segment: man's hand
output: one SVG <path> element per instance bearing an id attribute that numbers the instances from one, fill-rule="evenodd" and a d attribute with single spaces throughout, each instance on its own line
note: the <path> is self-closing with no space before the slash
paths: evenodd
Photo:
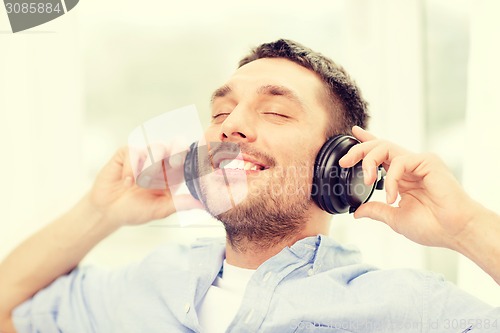
<path id="1" fill-rule="evenodd" d="M 138 174 L 143 165 L 147 163 L 145 154 L 138 154 L 130 161 L 128 148 L 124 147 L 117 151 L 113 157 L 99 173 L 89 195 L 89 200 L 92 206 L 104 216 L 107 222 L 117 225 L 137 225 L 168 216 L 178 210 L 197 208 L 203 208 L 203 205 L 189 194 L 173 196 L 172 190 L 163 178 L 162 168 L 168 168 L 168 179 L 172 176 L 182 177 L 183 171 L 182 165 L 171 166 L 168 158 L 161 159 L 150 168 L 160 168 L 158 173 L 162 179 L 158 180 L 164 183 L 163 189 L 148 189 L 140 187 L 135 183 L 134 176 Z M 156 156 L 167 156 L 166 147 L 156 147 Z"/>
<path id="2" fill-rule="evenodd" d="M 348 167 L 355 165 L 361 158 L 365 177 L 365 183 L 370 184 L 376 180 L 376 169 L 377 165 L 383 165 L 387 172 L 385 183 L 387 198 L 387 203 L 375 202 L 369 202 L 359 207 L 355 213 L 356 218 L 367 217 L 384 222 L 397 232 L 416 242 L 424 245 L 445 247 L 456 249 L 458 241 L 467 233 L 474 218 L 481 209 L 479 205 L 468 197 L 458 182 L 439 158 L 431 154 L 416 154 L 408 151 L 392 143 L 378 139 L 368 132 L 358 127 L 353 127 L 353 133 L 362 143 L 353 147 L 340 161 L 341 166 Z M 400 199 L 397 207 L 391 206 L 396 200 L 399 193 Z"/>
<path id="3" fill-rule="evenodd" d="M 353 147 L 339 162 L 342 167 L 351 167 L 362 159 L 366 184 L 372 184 L 376 179 L 376 167 L 382 164 L 386 171 L 385 187 L 387 195 L 387 203 L 377 202 L 369 202 L 362 205 L 355 212 L 355 218 L 367 217 L 384 222 L 397 232 L 422 245 L 445 247 L 458 251 L 472 260 L 500 285 L 500 246 L 498 242 L 500 238 L 500 216 L 471 199 L 439 158 L 431 154 L 414 154 L 392 143 L 378 139 L 371 134 L 358 127 L 353 127 L 353 133 L 362 143 Z M 396 201 L 399 193 L 400 199 L 397 207 L 392 206 Z"/>
<path id="4" fill-rule="evenodd" d="M 163 176 L 168 173 L 171 183 L 180 184 L 183 174 L 182 162 L 173 167 L 166 157 L 171 150 L 156 146 L 155 156 L 159 163 L 150 165 L 152 183 L 162 178 L 163 186 L 152 189 L 140 188 L 134 181 L 134 171 L 139 172 L 147 162 L 146 153 L 136 155 L 131 164 L 128 154 L 128 148 L 121 148 L 100 172 L 90 192 L 64 215 L 39 231 L 21 244 L 0 264 L 0 331 L 14 332 L 11 314 L 14 308 L 59 277 L 73 269 L 88 252 L 99 242 L 121 226 L 127 224 L 140 224 L 170 215 L 177 210 L 201 207 L 203 206 L 189 194 L 174 196 Z"/>

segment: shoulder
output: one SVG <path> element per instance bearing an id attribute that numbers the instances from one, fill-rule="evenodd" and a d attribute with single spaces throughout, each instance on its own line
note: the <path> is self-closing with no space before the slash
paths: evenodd
<path id="1" fill-rule="evenodd" d="M 361 274 L 351 281 L 352 283 L 356 283 L 361 285 L 366 284 L 373 286 L 373 282 L 377 282 L 380 287 L 389 289 L 406 288 L 410 286 L 413 288 L 426 288 L 432 285 L 446 284 L 446 281 L 442 275 L 427 271 L 415 269 L 398 268 L 396 269 L 374 269 L 366 271 L 366 273 Z"/>

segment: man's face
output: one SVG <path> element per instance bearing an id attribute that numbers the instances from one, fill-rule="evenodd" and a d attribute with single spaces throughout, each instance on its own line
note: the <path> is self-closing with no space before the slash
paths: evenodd
<path id="1" fill-rule="evenodd" d="M 216 169 L 223 167 L 201 181 L 203 200 L 209 211 L 216 211 L 222 187 L 229 181 L 234 202 L 240 202 L 236 207 L 218 217 L 224 222 L 233 223 L 225 220 L 238 220 L 261 215 L 266 219 L 303 219 L 306 212 L 312 204 L 310 194 L 314 157 L 326 138 L 325 133 L 327 114 L 323 103 L 325 91 L 322 82 L 315 73 L 286 59 L 277 58 L 265 58 L 251 62 L 237 70 L 230 78 L 226 84 L 214 92 L 212 100 L 212 121 L 205 134 L 207 142 L 217 142 L 232 143 L 239 146 L 242 160 L 227 164 L 223 159 L 224 154 L 212 154 L 212 166 Z"/>

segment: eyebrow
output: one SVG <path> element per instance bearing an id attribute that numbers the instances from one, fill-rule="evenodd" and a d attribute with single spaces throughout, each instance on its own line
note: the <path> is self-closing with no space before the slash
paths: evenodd
<path id="1" fill-rule="evenodd" d="M 282 96 L 295 103 L 304 109 L 304 104 L 295 92 L 286 87 L 278 85 L 265 85 L 257 88 L 257 94 L 260 95 L 278 96 Z M 213 92 L 211 99 L 212 104 L 215 100 L 215 99 L 224 97 L 230 94 L 233 90 L 228 85 L 224 85 Z"/>
<path id="2" fill-rule="evenodd" d="M 264 85 L 266 86 L 261 86 L 257 91 L 258 94 L 263 95 L 278 96 L 282 96 L 293 102 L 297 104 L 303 108 L 303 103 L 295 92 L 286 87 L 277 85 Z"/>
<path id="3" fill-rule="evenodd" d="M 215 90 L 211 98 L 211 103 L 213 103 L 214 102 L 216 98 L 220 98 L 224 97 L 232 92 L 232 89 L 227 85 L 223 85 L 223 86 Z"/>

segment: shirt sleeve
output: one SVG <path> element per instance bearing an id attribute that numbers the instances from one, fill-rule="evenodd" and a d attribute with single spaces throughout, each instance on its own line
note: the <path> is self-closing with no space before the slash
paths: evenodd
<path id="1" fill-rule="evenodd" d="M 500 308 L 496 308 L 481 301 L 475 297 L 463 291 L 450 282 L 446 281 L 440 276 L 433 274 L 429 274 L 424 292 L 424 296 L 423 318 L 429 332 L 443 332 L 472 333 L 500 332 Z"/>
<path id="2" fill-rule="evenodd" d="M 109 332 L 113 330 L 108 325 L 113 322 L 113 304 L 120 302 L 124 289 L 130 267 L 114 271 L 110 271 L 89 266 L 76 268 L 68 274 L 60 277 L 47 287 L 41 290 L 31 298 L 14 309 L 12 317 L 17 333 L 40 332 L 44 333 L 59 332 Z"/>

